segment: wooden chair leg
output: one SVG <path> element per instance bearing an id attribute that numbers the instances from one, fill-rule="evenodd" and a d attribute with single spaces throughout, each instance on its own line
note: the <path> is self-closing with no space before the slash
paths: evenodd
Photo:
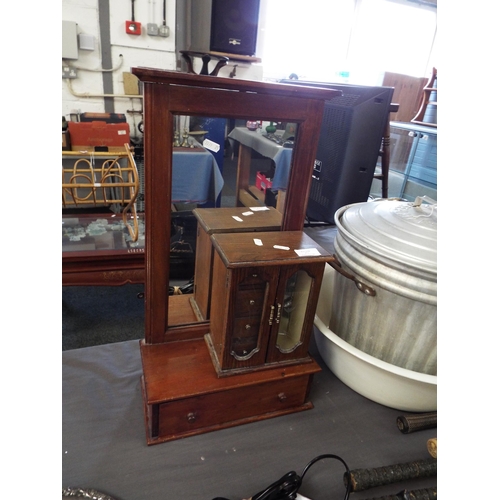
<path id="1" fill-rule="evenodd" d="M 386 124 L 384 135 L 382 140 L 381 161 L 382 179 L 381 177 L 382 187 L 382 198 L 388 198 L 388 179 L 389 175 L 390 155 L 390 121 L 388 117 Z"/>
<path id="2" fill-rule="evenodd" d="M 390 166 L 390 114 L 399 110 L 399 104 L 395 103 L 391 103 L 389 109 L 387 120 L 385 125 L 384 134 L 382 138 L 381 148 L 378 155 L 381 157 L 381 174 L 373 176 L 375 178 L 381 180 L 382 186 L 382 198 L 388 198 L 389 164 Z"/>

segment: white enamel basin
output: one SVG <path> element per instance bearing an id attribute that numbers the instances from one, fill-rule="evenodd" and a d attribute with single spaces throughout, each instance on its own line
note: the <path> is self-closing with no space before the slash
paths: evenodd
<path id="1" fill-rule="evenodd" d="M 346 342 L 329 329 L 330 315 L 332 304 L 333 287 L 332 282 L 333 275 L 336 271 L 330 266 L 326 265 L 317 309 L 314 322 L 314 330 L 315 340 L 321 357 L 332 372 L 344 383 L 355 391 L 371 400 L 386 406 L 404 411 L 415 412 L 437 411 L 437 376 L 416 372 L 387 363 L 359 350 Z"/>

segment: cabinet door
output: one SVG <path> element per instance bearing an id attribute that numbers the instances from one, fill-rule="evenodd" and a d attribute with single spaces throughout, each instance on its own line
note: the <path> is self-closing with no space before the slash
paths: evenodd
<path id="1" fill-rule="evenodd" d="M 256 267 L 252 268 L 236 269 L 232 270 L 231 285 L 232 289 L 228 317 L 233 319 L 228 322 L 226 352 L 223 369 L 250 367 L 265 364 L 270 323 L 274 320 L 274 301 L 278 279 L 279 269 L 274 267 Z"/>
<path id="2" fill-rule="evenodd" d="M 268 363 L 290 361 L 307 357 L 310 337 L 324 268 L 324 263 L 285 267 L 281 269 L 276 301 L 276 311 L 269 340 L 267 360 Z"/>

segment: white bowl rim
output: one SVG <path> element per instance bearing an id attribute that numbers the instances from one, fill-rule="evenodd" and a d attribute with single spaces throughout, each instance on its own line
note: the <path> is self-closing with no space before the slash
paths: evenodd
<path id="1" fill-rule="evenodd" d="M 404 378 L 437 386 L 437 376 L 417 372 L 399 367 L 378 359 L 354 347 L 342 339 L 326 326 L 316 313 L 314 323 L 320 331 L 323 334 L 342 349 L 355 357 L 384 371 L 389 372 Z"/>

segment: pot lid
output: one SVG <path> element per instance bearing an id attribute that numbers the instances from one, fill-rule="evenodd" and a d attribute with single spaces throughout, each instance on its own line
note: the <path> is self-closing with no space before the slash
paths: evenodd
<path id="1" fill-rule="evenodd" d="M 376 201 L 359 203 L 345 206 L 338 210 L 335 216 L 335 221 L 338 229 L 344 236 L 365 249 L 370 253 L 374 253 L 386 259 L 390 259 L 407 265 L 435 272 L 437 267 L 437 202 L 427 197 L 416 197 L 415 202 L 408 202 L 384 199 Z"/>

